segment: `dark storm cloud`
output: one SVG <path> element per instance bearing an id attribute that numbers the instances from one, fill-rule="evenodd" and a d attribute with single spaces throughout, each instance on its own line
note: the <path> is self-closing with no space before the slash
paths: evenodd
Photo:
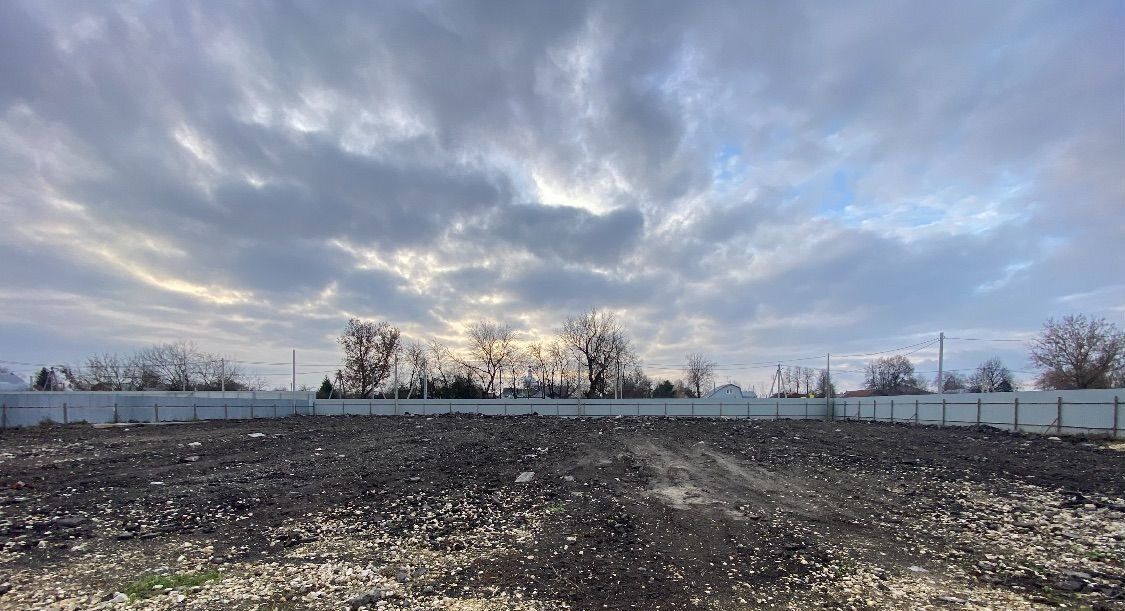
<path id="1" fill-rule="evenodd" d="M 626 311 L 639 346 L 656 358 L 677 359 L 691 348 L 730 361 L 957 328 L 1024 332 L 1046 316 L 1072 309 L 1121 316 L 1116 268 L 1105 249 L 1123 238 L 1125 120 L 1121 113 L 1123 8 L 1115 2 L 947 5 L 892 2 L 839 5 L 805 2 L 714 4 L 616 2 L 154 3 L 118 4 L 7 2 L 0 5 L 0 211 L 7 222 L 0 270 L 6 283 L 35 284 L 39 299 L 6 299 L 0 344 L 24 346 L 25 325 L 42 334 L 44 348 L 73 358 L 100 346 L 188 335 L 249 351 L 291 343 L 331 352 L 331 336 L 347 313 L 391 319 L 416 333 L 450 336 L 461 321 L 488 315 L 548 329 L 568 313 L 598 305 Z"/>

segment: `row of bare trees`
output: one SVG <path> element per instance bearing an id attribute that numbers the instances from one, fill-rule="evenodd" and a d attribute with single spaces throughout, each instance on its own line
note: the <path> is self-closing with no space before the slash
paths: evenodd
<path id="1" fill-rule="evenodd" d="M 59 365 L 51 368 L 42 368 L 35 377 L 33 388 L 37 390 L 61 390 L 65 389 L 99 391 L 169 390 L 174 391 L 256 390 L 264 387 L 264 383 L 259 379 L 246 374 L 242 366 L 215 354 L 204 352 L 191 340 L 155 344 L 128 354 L 105 353 L 89 356 L 82 366 Z"/>
<path id="2" fill-rule="evenodd" d="M 650 396 L 652 387 L 621 324 L 612 312 L 593 309 L 566 319 L 551 340 L 527 343 L 519 343 L 515 330 L 507 324 L 483 320 L 471 323 L 465 329 L 465 347 L 457 351 L 436 340 L 423 344 L 403 339 L 398 329 L 386 322 L 350 320 L 338 341 L 344 353 L 344 364 L 333 380 L 326 379 L 321 388 L 321 395 L 369 397 L 397 392 L 403 397 L 419 396 L 424 386 L 432 398 L 454 393 L 462 398 L 497 397 L 506 392 L 549 397 Z"/>

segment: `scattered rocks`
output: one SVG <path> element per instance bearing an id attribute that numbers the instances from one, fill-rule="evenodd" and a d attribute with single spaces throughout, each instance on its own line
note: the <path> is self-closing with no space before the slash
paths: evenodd
<path id="1" fill-rule="evenodd" d="M 519 474 L 516 478 L 514 483 L 528 483 L 534 480 L 535 476 L 535 473 L 531 471 L 524 471 Z"/>

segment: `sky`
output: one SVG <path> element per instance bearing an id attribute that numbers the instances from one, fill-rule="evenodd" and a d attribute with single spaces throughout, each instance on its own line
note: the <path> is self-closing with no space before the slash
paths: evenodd
<path id="1" fill-rule="evenodd" d="M 699 351 L 718 363 L 718 383 L 768 384 L 772 361 L 823 367 L 820 355 L 875 353 L 936 338 L 1028 339 L 1048 317 L 1085 312 L 1125 326 L 1125 2 L 434 2 L 0 2 L 0 360 L 16 372 L 38 363 L 77 363 L 96 351 L 125 352 L 156 342 L 190 338 L 205 350 L 256 363 L 288 362 L 297 349 L 299 383 L 314 384 L 340 357 L 335 341 L 349 316 L 392 322 L 410 338 L 460 344 L 465 323 L 483 318 L 511 324 L 526 341 L 550 336 L 566 317 L 596 307 L 618 312 L 651 376 L 676 377 L 686 354 Z M 1031 370 L 1024 343 L 951 340 L 945 343 L 945 368 L 966 370 L 993 355 L 1021 373 Z M 841 388 L 856 388 L 865 357 L 837 357 L 832 369 Z M 910 354 L 920 372 L 936 370 L 937 347 L 927 344 Z M 277 385 L 288 383 L 288 366 L 247 365 Z"/>

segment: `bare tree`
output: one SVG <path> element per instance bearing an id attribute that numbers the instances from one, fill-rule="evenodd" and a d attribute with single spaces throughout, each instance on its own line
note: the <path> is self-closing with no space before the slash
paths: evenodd
<path id="1" fill-rule="evenodd" d="M 691 353 L 686 356 L 686 363 L 684 367 L 684 378 L 685 386 L 693 391 L 696 397 L 702 397 L 702 391 L 714 382 L 714 371 L 715 363 L 699 353 Z"/>
<path id="2" fill-rule="evenodd" d="M 834 383 L 831 382 L 829 372 L 825 370 L 818 370 L 815 394 L 820 397 L 830 396 L 835 396 L 836 392 Z"/>
<path id="3" fill-rule="evenodd" d="M 421 398 L 422 390 L 422 380 L 425 373 L 427 348 L 417 342 L 407 341 L 400 351 L 400 360 L 408 375 L 406 379 L 407 399 L 412 398 L 417 390 L 417 396 Z"/>
<path id="4" fill-rule="evenodd" d="M 865 369 L 865 388 L 885 394 L 917 394 L 920 385 L 915 375 L 915 369 L 913 363 L 904 356 L 899 355 L 875 359 L 869 362 Z"/>
<path id="5" fill-rule="evenodd" d="M 494 394 L 498 397 L 503 389 L 498 387 L 505 372 L 510 373 L 521 353 L 515 342 L 515 334 L 513 329 L 507 325 L 481 320 L 468 325 L 466 332 L 468 343 L 465 356 L 458 359 L 461 364 L 470 370 L 478 377 L 485 392 L 486 396 Z"/>
<path id="6" fill-rule="evenodd" d="M 97 391 L 121 391 L 133 389 L 131 385 L 132 380 L 129 374 L 128 361 L 115 354 L 105 353 L 89 357 L 81 376 L 82 384 L 86 389 Z"/>
<path id="7" fill-rule="evenodd" d="M 624 331 L 613 313 L 594 308 L 587 312 L 567 319 L 559 332 L 559 341 L 575 356 L 586 375 L 587 386 L 584 394 L 590 398 L 604 395 L 608 384 L 613 378 L 618 366 L 636 360 Z"/>
<path id="8" fill-rule="evenodd" d="M 992 358 L 981 363 L 967 381 L 967 386 L 971 392 L 983 393 L 1002 392 L 1013 392 L 1016 387 L 1011 371 L 1001 363 L 1000 359 Z"/>
<path id="9" fill-rule="evenodd" d="M 934 383 L 935 387 L 941 392 L 947 392 L 961 390 L 965 389 L 967 385 L 966 381 L 964 377 L 955 372 L 947 372 L 943 374 L 944 380 L 939 380 L 935 375 Z"/>
<path id="10" fill-rule="evenodd" d="M 1060 320 L 1049 319 L 1043 326 L 1040 336 L 1032 342 L 1030 358 L 1035 365 L 1044 370 L 1035 383 L 1040 389 L 1066 389 L 1109 388 L 1117 372 L 1125 366 L 1125 335 L 1113 324 L 1102 318 L 1088 318 L 1082 314 L 1065 316 Z"/>
<path id="11" fill-rule="evenodd" d="M 812 394 L 812 383 L 816 375 L 816 369 L 805 367 L 800 367 L 800 377 L 805 386 L 805 390 L 804 394 Z"/>
<path id="12" fill-rule="evenodd" d="M 387 378 L 393 365 L 393 360 L 399 349 L 400 331 L 386 322 L 361 321 L 355 317 L 348 321 L 344 333 L 337 339 L 344 352 L 344 367 L 342 372 L 343 384 L 359 397 L 368 398 Z"/>
<path id="13" fill-rule="evenodd" d="M 545 397 L 560 398 L 570 397 L 578 388 L 578 366 L 572 354 L 556 339 L 545 343 L 539 342 L 528 345 L 526 349 L 528 360 L 537 372 Z"/>
<path id="14" fill-rule="evenodd" d="M 157 344 L 137 352 L 136 359 L 143 375 L 155 376 L 158 384 L 168 390 L 188 390 L 193 388 L 194 374 L 204 356 L 193 341 L 179 340 L 175 342 Z"/>

